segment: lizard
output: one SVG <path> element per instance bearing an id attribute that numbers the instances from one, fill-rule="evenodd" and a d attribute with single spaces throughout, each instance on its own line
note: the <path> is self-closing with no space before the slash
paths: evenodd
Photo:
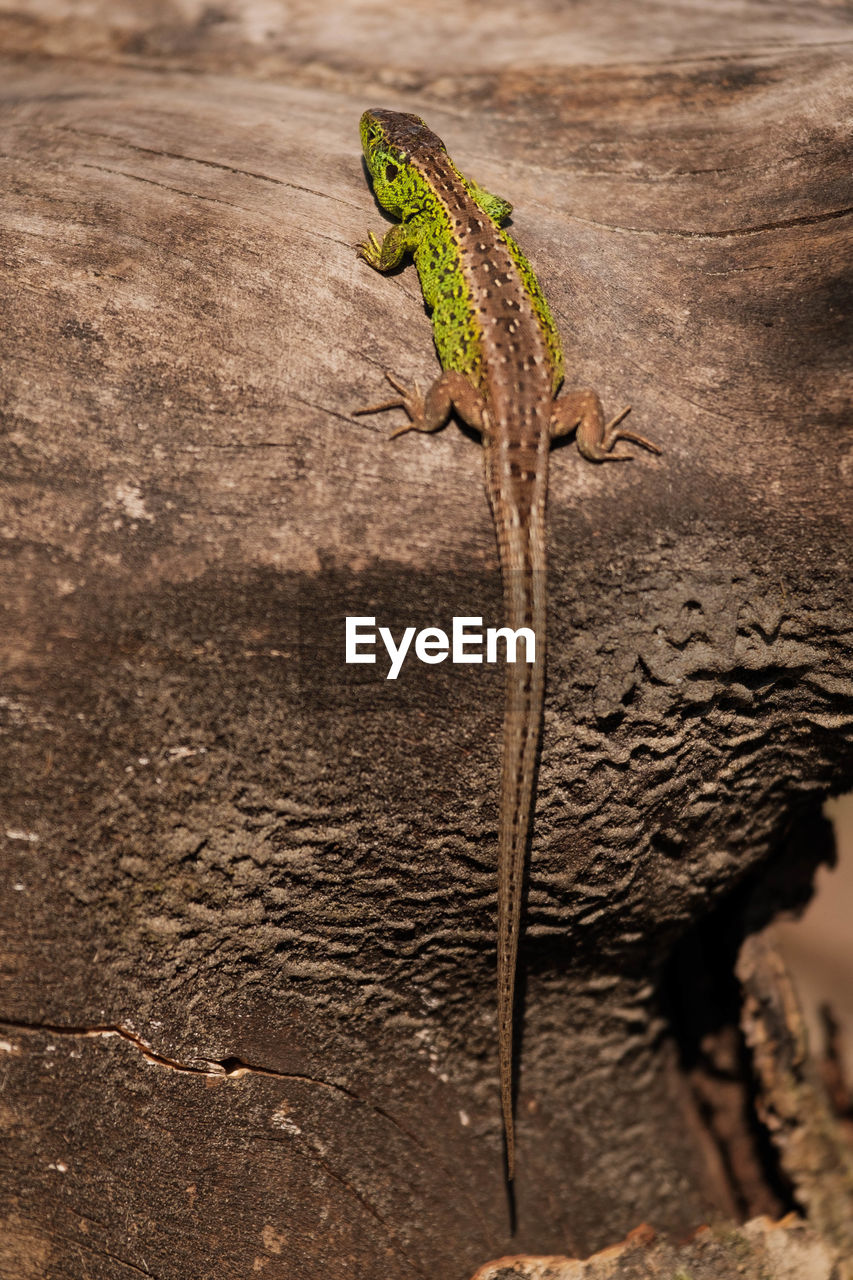
<path id="1" fill-rule="evenodd" d="M 612 451 L 618 440 L 629 440 L 657 454 L 658 446 L 621 426 L 630 406 L 606 422 L 599 394 L 589 388 L 576 389 L 556 399 L 565 374 L 557 327 L 532 267 L 504 226 L 513 206 L 463 176 L 451 160 L 444 144 L 417 115 L 373 108 L 361 115 L 360 132 L 364 156 L 377 202 L 398 219 L 381 241 L 370 231 L 356 254 L 378 272 L 389 272 L 411 253 L 432 320 L 434 339 L 443 371 L 425 394 L 416 382 L 409 388 L 388 372 L 385 376 L 399 398 L 353 411 L 361 415 L 402 407 L 408 419 L 390 438 L 412 430 L 433 433 L 446 425 L 452 414 L 479 433 L 484 451 L 485 486 L 495 526 L 503 586 L 504 621 L 509 629 L 532 628 L 535 647 L 533 662 L 507 664 L 499 804 L 497 969 L 499 1074 L 507 1179 L 514 1180 L 513 1037 L 516 978 L 525 862 L 533 815 L 536 768 L 542 731 L 545 673 L 546 601 L 546 507 L 550 442 L 575 431 L 580 455 L 592 462 L 627 460 L 634 455 Z"/>

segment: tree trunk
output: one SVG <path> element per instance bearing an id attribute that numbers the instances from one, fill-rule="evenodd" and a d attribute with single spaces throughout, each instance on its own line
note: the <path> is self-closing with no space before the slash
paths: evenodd
<path id="1" fill-rule="evenodd" d="M 161 1280 L 464 1278 L 500 1254 L 589 1254 L 646 1222 L 665 1237 L 809 1206 L 757 1108 L 734 968 L 741 940 L 807 897 L 814 868 L 832 849 L 820 802 L 850 782 L 849 433 L 845 234 L 853 201 L 842 114 L 850 79 L 850 24 L 842 6 L 753 5 L 734 20 L 727 4 L 434 5 L 162 4 L 24 5 L 0 14 L 3 200 L 2 456 L 3 874 L 7 889 L 0 1033 L 4 1066 L 0 1276 L 61 1280 L 152 1275 Z M 384 371 L 428 384 L 438 366 L 414 271 L 381 278 L 357 260 L 352 246 L 384 225 L 359 164 L 357 118 L 374 104 L 418 112 L 441 135 L 462 171 L 514 203 L 513 233 L 534 264 L 565 341 L 568 385 L 592 385 L 663 451 L 619 467 L 589 467 L 570 446 L 554 449 L 549 497 L 549 676 L 523 935 L 515 1200 L 504 1185 L 495 1018 L 496 802 L 503 693 L 499 667 L 408 662 L 392 682 L 381 650 L 375 666 L 344 663 L 344 618 L 373 617 L 396 635 L 470 615 L 500 625 L 500 576 L 477 444 L 460 431 L 390 440 L 395 415 L 353 419 L 352 409 L 384 398 Z M 824 1220 L 813 1226 L 843 1255 L 844 1241 Z"/>

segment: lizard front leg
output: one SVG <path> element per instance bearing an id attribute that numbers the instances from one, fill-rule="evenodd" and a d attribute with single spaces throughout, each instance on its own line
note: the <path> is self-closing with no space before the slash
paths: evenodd
<path id="1" fill-rule="evenodd" d="M 356 416 L 396 408 L 403 408 L 411 421 L 392 432 L 392 439 L 411 430 L 432 433 L 444 428 L 453 412 L 468 425 L 482 433 L 487 429 L 487 410 L 482 395 L 464 375 L 453 369 L 442 373 L 424 396 L 416 381 L 409 390 L 389 373 L 385 375 L 390 384 L 399 394 L 400 398 L 353 411 Z"/>
<path id="2" fill-rule="evenodd" d="M 581 388 L 568 393 L 553 403 L 551 417 L 551 436 L 557 438 L 570 434 L 576 430 L 576 440 L 579 451 L 587 460 L 597 462 L 616 460 L 630 460 L 633 455 L 611 452 L 619 439 L 629 440 L 656 454 L 661 450 L 649 440 L 635 433 L 621 429 L 620 425 L 630 411 L 630 405 L 605 424 L 603 408 L 598 394 L 590 388 Z"/>
<path id="3" fill-rule="evenodd" d="M 398 265 L 406 253 L 414 253 L 420 241 L 420 231 L 414 223 L 399 223 L 391 227 L 380 242 L 372 231 L 367 233 L 367 239 L 356 246 L 357 257 L 361 258 L 377 271 L 384 273 L 389 272 Z"/>

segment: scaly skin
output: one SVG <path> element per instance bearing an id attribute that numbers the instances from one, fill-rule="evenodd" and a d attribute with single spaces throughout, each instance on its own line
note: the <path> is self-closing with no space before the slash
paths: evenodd
<path id="1" fill-rule="evenodd" d="M 514 1177 L 515 1151 L 513 1116 L 513 1017 L 525 854 L 532 818 L 536 764 L 541 735 L 545 668 L 546 602 L 545 512 L 550 444 L 553 437 L 576 431 L 579 450 L 590 461 L 626 460 L 630 455 L 612 453 L 616 440 L 628 439 L 658 453 L 649 441 L 619 428 L 627 409 L 606 425 L 599 396 L 587 388 L 554 399 L 563 379 L 563 357 L 555 323 L 529 262 L 502 226 L 512 206 L 463 177 L 450 160 L 443 143 L 417 116 L 377 109 L 364 112 L 360 126 L 363 149 L 377 201 L 400 220 L 379 242 L 371 232 L 358 249 L 359 256 L 381 273 L 395 268 L 407 252 L 413 255 L 425 300 L 431 311 L 436 347 L 444 371 L 424 397 L 416 385 L 409 391 L 390 375 L 386 376 L 401 398 L 356 411 L 364 414 L 402 406 L 410 419 L 395 435 L 411 430 L 432 432 L 444 427 L 452 412 L 480 432 L 484 449 L 485 485 L 495 524 L 503 581 L 505 624 L 512 629 L 531 627 L 536 637 L 535 662 L 508 665 L 503 738 L 498 855 L 498 1015 L 501 1097 L 509 1180 Z"/>

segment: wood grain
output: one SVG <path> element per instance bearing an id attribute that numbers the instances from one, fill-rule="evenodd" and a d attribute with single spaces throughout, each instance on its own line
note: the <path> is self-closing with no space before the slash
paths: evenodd
<path id="1" fill-rule="evenodd" d="M 29 1278 L 198 1277 L 462 1277 L 505 1252 L 589 1254 L 644 1222 L 682 1237 L 705 1221 L 793 1207 L 767 1147 L 752 1153 L 765 1185 L 744 1181 L 699 1103 L 695 1072 L 738 1018 L 732 960 L 743 932 L 807 896 L 814 865 L 831 850 L 819 803 L 850 780 L 849 433 L 849 19 L 840 5 L 796 6 L 661 5 L 650 22 L 618 2 L 556 9 L 543 1 L 524 8 L 347 6 L 35 5 L 2 10 L 2 330 L 0 334 L 2 791 L 4 1116 L 2 1273 Z M 572 381 L 591 384 L 666 450 L 661 459 L 593 470 L 563 447 L 553 459 L 550 509 L 552 626 L 544 741 L 527 906 L 515 1236 L 502 1186 L 494 1002 L 495 835 L 502 676 L 492 669 L 408 668 L 399 680 L 343 663 L 343 617 L 367 613 L 396 630 L 500 613 L 497 561 L 477 446 L 460 432 L 388 442 L 388 424 L 352 420 L 351 409 L 381 397 L 383 370 L 428 381 L 436 364 L 413 273 L 382 280 L 356 262 L 353 244 L 382 222 L 360 168 L 356 128 L 361 109 L 378 104 L 422 113 L 464 170 L 514 202 L 514 232 L 537 268 L 566 342 Z M 731 1077 L 749 1104 L 746 1060 Z"/>

